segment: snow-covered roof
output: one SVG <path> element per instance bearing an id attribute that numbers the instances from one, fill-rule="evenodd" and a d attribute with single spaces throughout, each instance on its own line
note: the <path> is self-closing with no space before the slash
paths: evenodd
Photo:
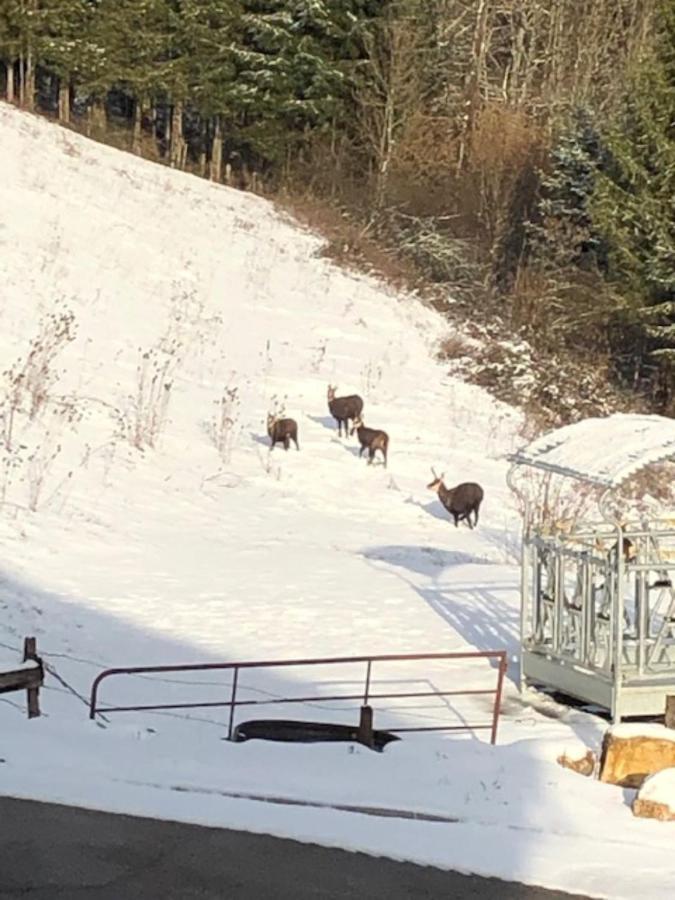
<path id="1" fill-rule="evenodd" d="M 604 418 L 590 418 L 561 428 L 538 438 L 532 443 L 508 457 L 511 462 L 566 476 L 608 488 L 616 487 L 637 471 L 652 463 L 675 457 L 675 419 L 655 415 L 615 414 Z"/>

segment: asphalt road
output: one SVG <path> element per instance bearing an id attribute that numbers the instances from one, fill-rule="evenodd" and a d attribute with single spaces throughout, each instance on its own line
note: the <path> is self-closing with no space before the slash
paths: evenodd
<path id="1" fill-rule="evenodd" d="M 411 898 L 441 898 L 448 900 L 562 900 L 571 896 L 521 885 L 449 872 L 265 836 L 84 810 L 72 807 L 0 798 L 0 900 L 82 900 L 294 900 L 357 900 L 407 900 Z"/>

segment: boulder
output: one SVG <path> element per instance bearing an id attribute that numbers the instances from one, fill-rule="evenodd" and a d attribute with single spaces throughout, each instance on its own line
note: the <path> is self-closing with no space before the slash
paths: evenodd
<path id="1" fill-rule="evenodd" d="M 591 776 L 595 770 L 597 759 L 596 754 L 588 749 L 584 755 L 572 754 L 566 751 L 556 759 L 558 764 L 573 771 L 585 776 Z"/>
<path id="2" fill-rule="evenodd" d="M 632 810 L 635 816 L 656 819 L 660 821 L 675 821 L 675 768 L 667 768 L 647 778 L 633 801 Z"/>
<path id="3" fill-rule="evenodd" d="M 639 788 L 647 777 L 670 767 L 675 767 L 675 731 L 660 725 L 618 725 L 608 730 L 604 737 L 600 765 L 600 780 L 604 782 L 632 788 Z"/>

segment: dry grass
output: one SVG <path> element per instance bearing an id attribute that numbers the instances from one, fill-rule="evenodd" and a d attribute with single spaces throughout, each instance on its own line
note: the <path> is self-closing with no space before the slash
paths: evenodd
<path id="1" fill-rule="evenodd" d="M 275 199 L 275 204 L 295 220 L 318 234 L 326 241 L 319 254 L 348 269 L 377 277 L 397 291 L 420 291 L 424 285 L 422 273 L 414 263 L 400 258 L 380 240 L 375 237 L 368 226 L 360 223 L 352 216 L 321 199 L 307 195 L 293 195 L 281 192 Z"/>

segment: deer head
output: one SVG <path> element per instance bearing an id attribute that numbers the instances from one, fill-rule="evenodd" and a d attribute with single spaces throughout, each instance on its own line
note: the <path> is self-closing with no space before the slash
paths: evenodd
<path id="1" fill-rule="evenodd" d="M 439 487 L 443 484 L 444 472 L 439 477 L 432 466 L 431 468 L 433 478 L 432 482 L 427 485 L 427 488 L 433 490 L 438 493 Z"/>
<path id="2" fill-rule="evenodd" d="M 359 427 L 363 426 L 363 421 L 360 416 L 357 415 L 352 422 L 352 427 L 350 433 L 352 436 Z"/>
<path id="3" fill-rule="evenodd" d="M 327 391 L 327 395 L 328 401 L 335 399 L 337 388 L 337 386 L 333 386 L 329 384 L 328 387 Z"/>

